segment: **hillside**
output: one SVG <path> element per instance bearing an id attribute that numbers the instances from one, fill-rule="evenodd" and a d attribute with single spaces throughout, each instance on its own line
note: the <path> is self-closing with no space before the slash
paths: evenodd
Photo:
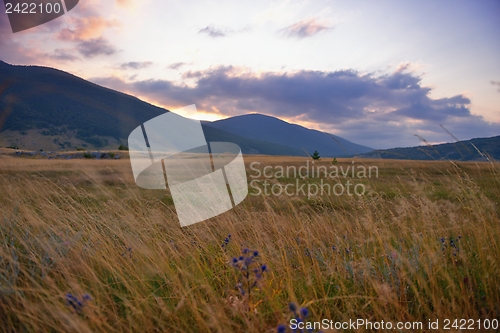
<path id="1" fill-rule="evenodd" d="M 491 159 L 496 160 L 500 160 L 500 136 L 486 138 L 479 138 L 451 143 L 427 146 L 423 146 L 403 148 L 395 148 L 383 150 L 374 150 L 373 152 L 359 155 L 359 157 L 374 158 L 399 159 L 412 160 L 458 160 L 462 161 L 479 160 L 486 160 Z"/>
<path id="2" fill-rule="evenodd" d="M 304 149 L 311 155 L 316 149 L 322 157 L 336 157 L 349 156 L 374 151 L 371 148 L 356 144 L 337 136 L 323 132 L 306 128 L 302 126 L 288 123 L 277 118 L 259 114 L 248 114 L 208 123 L 209 126 L 248 138 L 253 139 L 259 139 L 291 147 L 297 150 L 304 151 Z"/>
<path id="3" fill-rule="evenodd" d="M 45 129 L 44 134 L 49 135 L 61 134 L 68 130 L 74 133 L 77 138 L 97 147 L 105 145 L 100 137 L 111 137 L 118 140 L 127 138 L 130 131 L 143 122 L 166 111 L 144 102 L 134 97 L 96 85 L 68 73 L 56 69 L 34 66 L 13 66 L 0 61 L 0 110 L 3 110 L 0 125 L 1 130 L 24 131 L 32 129 Z"/>

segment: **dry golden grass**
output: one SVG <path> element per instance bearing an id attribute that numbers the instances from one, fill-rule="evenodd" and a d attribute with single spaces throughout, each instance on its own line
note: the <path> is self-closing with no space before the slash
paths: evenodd
<path id="1" fill-rule="evenodd" d="M 292 301 L 310 309 L 309 320 L 331 319 L 337 321 L 361 318 L 377 321 L 427 321 L 431 319 L 492 319 L 500 317 L 500 180 L 498 164 L 375 160 L 356 160 L 356 164 L 379 166 L 379 178 L 362 180 L 369 190 L 365 196 L 316 196 L 311 198 L 280 196 L 249 196 L 235 209 L 204 222 L 180 229 L 169 191 L 140 189 L 133 183 L 129 160 L 45 160 L 0 156 L 0 332 L 275 332 L 279 323 L 285 324 L 292 317 L 286 306 Z M 269 267 L 257 287 L 243 297 L 235 286 L 242 276 L 230 263 L 245 247 L 259 251 L 258 261 Z M 264 165 L 304 165 L 304 158 L 247 156 L 246 164 L 257 161 Z M 81 300 L 85 293 L 92 297 L 79 309 L 67 304 L 68 292 Z M 233 235 L 226 248 L 220 246 L 228 234 Z M 350 165 L 352 161 L 339 159 L 338 165 Z M 286 183 L 291 179 L 273 179 L 272 182 Z M 316 164 L 332 165 L 326 160 Z"/>

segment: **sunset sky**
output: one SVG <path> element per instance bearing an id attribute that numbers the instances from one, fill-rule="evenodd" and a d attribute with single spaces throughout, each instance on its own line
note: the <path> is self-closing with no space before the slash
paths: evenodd
<path id="1" fill-rule="evenodd" d="M 376 148 L 420 145 L 418 135 L 433 143 L 453 141 L 442 125 L 460 139 L 500 135 L 500 0 L 410 1 L 238 1 L 80 0 L 78 6 L 67 14 L 45 25 L 13 34 L 3 9 L 0 14 L 0 60 L 13 64 L 50 66 L 66 71 L 98 84 L 134 95 L 146 101 L 172 110 L 195 103 L 203 119 L 214 120 L 253 112 L 266 114 L 338 135 L 354 142 Z"/>

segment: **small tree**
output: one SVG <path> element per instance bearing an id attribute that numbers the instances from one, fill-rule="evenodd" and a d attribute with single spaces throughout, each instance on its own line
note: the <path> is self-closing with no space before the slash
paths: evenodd
<path id="1" fill-rule="evenodd" d="M 128 152 L 129 148 L 128 147 L 122 144 L 120 144 L 120 147 L 119 145 L 118 150 L 127 150 Z"/>
<path id="2" fill-rule="evenodd" d="M 313 160 L 319 160 L 321 158 L 318 152 L 318 151 L 315 150 L 312 155 L 313 156 L 311 156 Z"/>

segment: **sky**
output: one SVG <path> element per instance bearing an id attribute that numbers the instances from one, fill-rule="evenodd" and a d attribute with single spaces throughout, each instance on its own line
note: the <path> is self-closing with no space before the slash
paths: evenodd
<path id="1" fill-rule="evenodd" d="M 200 119 L 214 120 L 250 113 L 261 113 L 340 136 L 353 142 L 376 148 L 414 146 L 422 144 L 420 137 L 431 143 L 455 141 L 442 127 L 461 140 L 500 135 L 500 0 L 344 1 L 240 1 L 80 0 L 79 4 L 65 15 L 43 25 L 13 34 L 4 10 L 0 11 L 0 60 L 17 65 L 38 65 L 58 68 L 103 86 L 130 94 L 148 102 L 172 110 L 196 103 Z"/>

